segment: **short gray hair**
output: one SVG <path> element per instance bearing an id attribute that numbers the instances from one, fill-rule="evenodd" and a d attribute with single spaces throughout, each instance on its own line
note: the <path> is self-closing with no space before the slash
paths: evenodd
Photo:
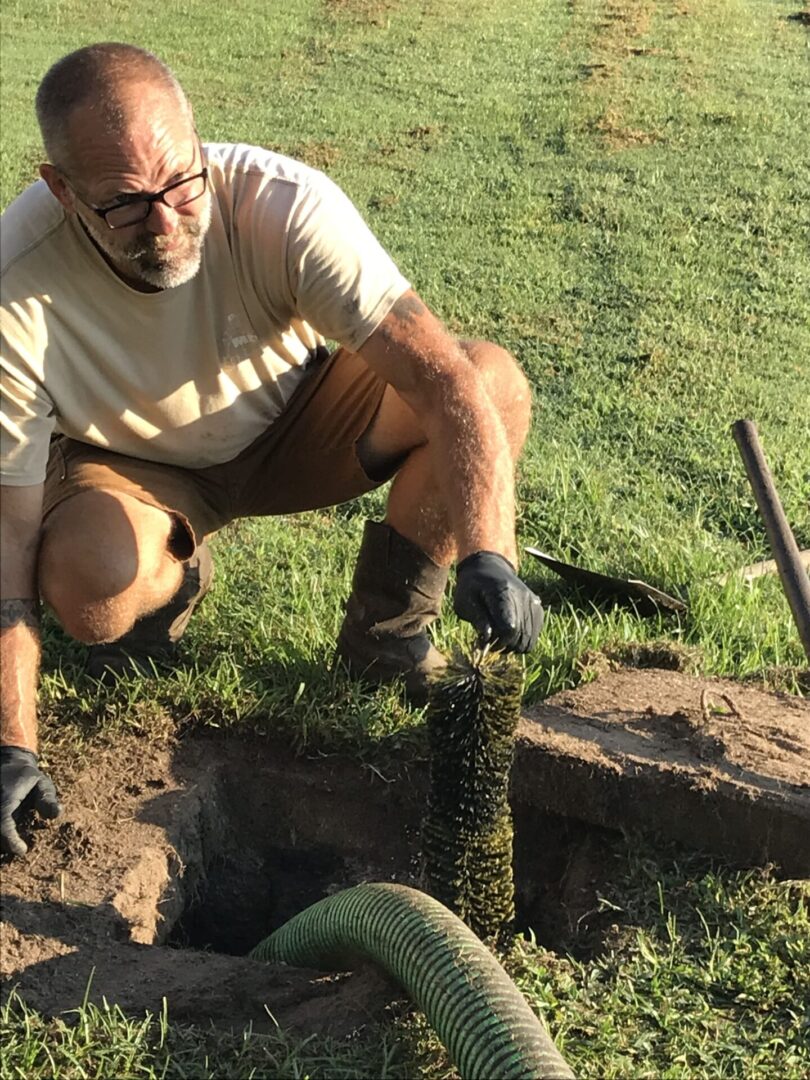
<path id="1" fill-rule="evenodd" d="M 173 72 L 153 53 L 133 45 L 109 42 L 85 46 L 61 58 L 48 71 L 40 83 L 35 100 L 36 113 L 46 153 L 55 166 L 64 165 L 69 161 L 68 129 L 70 117 L 77 108 L 88 103 L 94 103 L 110 130 L 118 131 L 123 127 L 127 114 L 121 94 L 123 88 L 136 82 L 147 82 L 166 91 L 191 118 L 191 109 L 184 92 Z"/>

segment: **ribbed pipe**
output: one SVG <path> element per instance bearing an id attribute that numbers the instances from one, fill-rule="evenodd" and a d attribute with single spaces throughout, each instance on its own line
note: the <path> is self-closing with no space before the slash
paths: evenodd
<path id="1" fill-rule="evenodd" d="M 539 1080 L 574 1077 L 545 1029 L 495 957 L 460 919 L 432 897 L 406 886 L 384 883 L 358 885 L 321 901 L 297 915 L 253 949 L 249 956 L 254 959 L 329 970 L 349 970 L 364 960 L 373 960 L 399 982 L 427 1017 L 464 1080 Z"/>

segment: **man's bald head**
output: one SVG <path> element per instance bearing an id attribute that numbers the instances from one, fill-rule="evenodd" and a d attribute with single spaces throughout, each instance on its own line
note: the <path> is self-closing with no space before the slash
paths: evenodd
<path id="1" fill-rule="evenodd" d="M 69 168 L 71 157 L 70 132 L 71 119 L 80 110 L 89 110 L 102 131 L 119 136 L 126 128 L 133 110 L 149 91 L 160 96 L 172 110 L 188 117 L 189 123 L 193 123 L 189 104 L 176 78 L 168 67 L 152 53 L 132 45 L 117 43 L 101 43 L 80 48 L 57 61 L 44 76 L 36 96 L 36 111 L 47 155 L 53 163 L 63 168 Z"/>

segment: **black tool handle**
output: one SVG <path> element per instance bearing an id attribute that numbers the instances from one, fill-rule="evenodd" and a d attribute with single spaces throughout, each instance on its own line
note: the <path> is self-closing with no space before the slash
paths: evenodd
<path id="1" fill-rule="evenodd" d="M 784 590 L 807 657 L 810 662 L 810 579 L 802 564 L 798 546 L 786 518 L 760 444 L 755 423 L 750 420 L 738 420 L 732 426 L 732 431 L 746 470 L 762 518 Z"/>

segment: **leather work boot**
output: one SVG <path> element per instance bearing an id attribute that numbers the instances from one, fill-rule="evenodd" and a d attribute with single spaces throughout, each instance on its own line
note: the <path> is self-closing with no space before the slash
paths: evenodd
<path id="1" fill-rule="evenodd" d="M 427 698 L 430 677 L 439 673 L 446 667 L 446 660 L 430 641 L 425 629 L 439 616 L 449 570 L 438 565 L 422 550 L 384 523 L 367 521 L 353 578 L 351 594 L 346 603 L 346 614 L 337 640 L 336 659 L 343 662 L 350 675 L 373 684 L 383 684 L 403 675 L 408 697 L 415 704 L 422 704 Z"/>
<path id="2" fill-rule="evenodd" d="M 177 659 L 179 641 L 185 631 L 192 613 L 209 589 L 213 578 L 213 561 L 207 544 L 201 543 L 184 566 L 184 575 L 179 589 L 168 603 L 156 611 L 137 620 L 131 630 L 117 641 L 91 646 L 88 653 L 86 675 L 108 683 L 120 675 L 137 674 L 153 674 L 153 666 L 171 666 Z"/>

